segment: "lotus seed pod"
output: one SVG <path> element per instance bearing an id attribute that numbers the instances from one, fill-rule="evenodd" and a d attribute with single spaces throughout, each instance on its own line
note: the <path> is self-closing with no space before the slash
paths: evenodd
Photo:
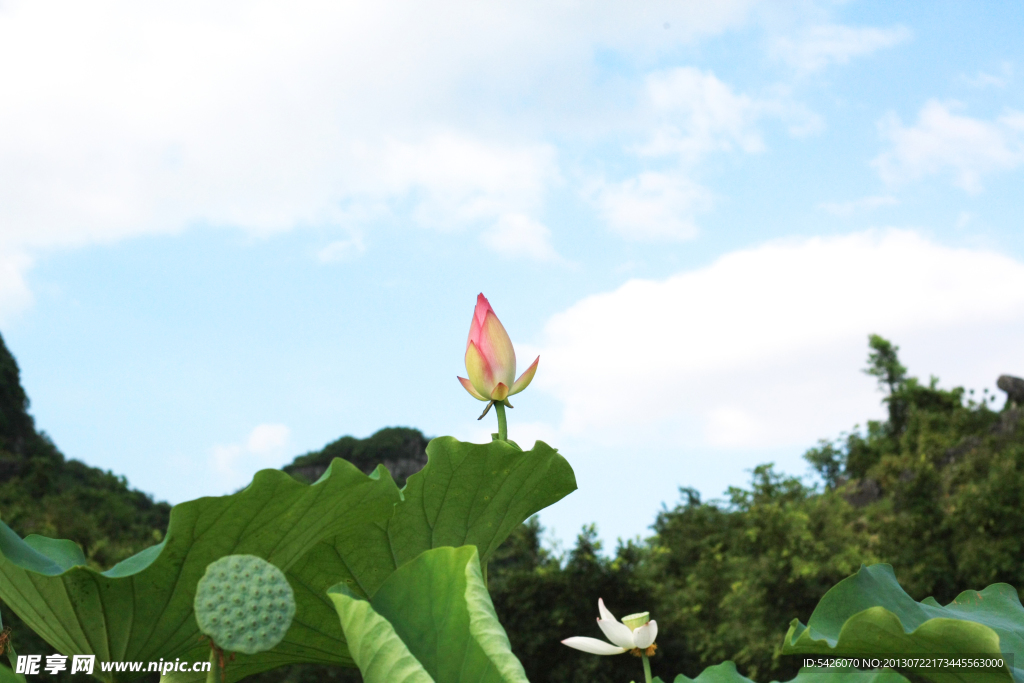
<path id="1" fill-rule="evenodd" d="M 284 575 L 278 568 L 261 558 L 250 555 L 228 555 L 209 564 L 203 577 L 199 580 L 194 601 L 194 609 L 201 632 L 211 637 L 216 645 L 224 650 L 249 654 L 270 650 L 282 640 L 294 617 L 296 606 L 293 592 Z"/>

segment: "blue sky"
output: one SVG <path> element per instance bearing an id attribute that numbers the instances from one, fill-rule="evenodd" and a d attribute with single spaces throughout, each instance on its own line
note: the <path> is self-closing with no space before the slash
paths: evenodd
<path id="1" fill-rule="evenodd" d="M 708 499 L 748 480 L 748 469 L 770 460 L 794 475 L 807 473 L 800 455 L 816 442 L 883 414 L 873 381 L 862 374 L 868 333 L 879 332 L 899 344 L 912 373 L 983 390 L 1001 373 L 1024 374 L 1024 192 L 1024 10 L 1019 3 L 732 2 L 569 3 L 234 3 L 3 3 L 0 13 L 0 330 L 19 361 L 37 422 L 68 456 L 126 475 L 132 485 L 172 502 L 235 491 L 261 467 L 277 467 L 344 434 L 364 436 L 392 424 L 482 441 L 494 427 L 458 383 L 475 295 L 484 291 L 515 342 L 522 368 L 540 354 L 538 377 L 510 412 L 510 436 L 528 446 L 538 437 L 559 448 L 576 469 L 580 490 L 541 515 L 554 537 L 569 543 L 581 525 L 595 520 L 605 540 L 646 534 L 660 505 L 676 503 L 680 486 L 696 486 Z"/>

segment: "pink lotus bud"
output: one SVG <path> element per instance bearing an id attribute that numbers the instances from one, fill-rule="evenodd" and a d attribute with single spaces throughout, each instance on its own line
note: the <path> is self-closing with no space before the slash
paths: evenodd
<path id="1" fill-rule="evenodd" d="M 509 406 L 508 397 L 520 392 L 528 386 L 534 377 L 539 361 L 539 356 L 521 376 L 513 382 L 516 368 L 516 358 L 510 338 L 482 293 L 478 297 L 467 343 L 465 362 L 469 378 L 458 378 L 466 390 L 475 398 L 482 401 L 497 401 Z"/>

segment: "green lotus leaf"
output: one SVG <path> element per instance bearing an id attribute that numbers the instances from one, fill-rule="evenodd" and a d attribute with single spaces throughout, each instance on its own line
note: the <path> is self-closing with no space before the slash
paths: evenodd
<path id="1" fill-rule="evenodd" d="M 426 551 L 394 572 L 368 601 L 342 583 L 327 592 L 335 606 L 352 654 L 366 683 L 392 683 L 398 680 L 419 683 L 528 683 L 523 667 L 512 653 L 508 639 L 497 618 L 483 579 L 476 546 L 465 546 L 458 548 L 444 547 Z"/>
<path id="2" fill-rule="evenodd" d="M 555 450 L 540 442 L 527 453 L 510 443 L 469 444 L 442 437 L 427 445 L 428 463 L 400 492 L 383 466 L 368 477 L 348 462 L 336 459 L 318 482 L 308 486 L 277 470 L 261 470 L 246 489 L 230 496 L 202 498 L 174 506 L 165 540 L 102 573 L 86 566 L 82 552 L 73 542 L 30 536 L 23 540 L 0 521 L 0 597 L 32 628 L 63 654 L 96 654 L 98 679 L 114 682 L 139 677 L 131 672 L 99 672 L 100 661 L 208 660 L 209 645 L 202 642 L 192 608 L 196 585 L 210 562 L 229 554 L 248 554 L 261 557 L 284 571 L 295 593 L 297 612 L 283 641 L 271 650 L 253 655 L 237 655 L 227 668 L 228 682 L 271 668 L 301 662 L 354 666 L 327 588 L 341 581 L 358 594 L 371 596 L 395 569 L 427 548 L 454 543 L 477 545 L 484 562 L 517 524 L 576 489 L 571 467 Z M 161 680 L 176 683 L 205 680 L 205 674 L 170 673 Z"/>
<path id="3" fill-rule="evenodd" d="M 1016 590 L 1006 584 L 994 584 L 981 591 L 965 591 L 945 607 L 930 597 L 916 603 L 900 586 L 890 565 L 879 564 L 864 567 L 829 590 L 816 607 L 806 626 L 794 619 L 783 643 L 783 653 L 854 656 L 858 655 L 952 659 L 971 657 L 1005 659 L 1003 668 L 979 668 L 959 666 L 904 667 L 923 679 L 937 683 L 967 682 L 978 683 L 1024 681 L 1024 671 L 1019 669 L 1024 653 L 1024 611 Z"/>
<path id="4" fill-rule="evenodd" d="M 804 668 L 788 683 L 909 683 L 905 677 L 889 669 L 863 671 L 850 669 L 808 669 Z M 694 679 L 679 674 L 672 683 L 754 683 L 753 681 L 739 674 L 734 663 L 729 660 L 721 664 L 709 667 Z M 659 683 L 664 683 L 656 676 L 653 680 Z"/>
<path id="5" fill-rule="evenodd" d="M 25 678 L 23 675 L 15 674 L 12 669 L 0 664 L 0 683 L 25 683 Z"/>

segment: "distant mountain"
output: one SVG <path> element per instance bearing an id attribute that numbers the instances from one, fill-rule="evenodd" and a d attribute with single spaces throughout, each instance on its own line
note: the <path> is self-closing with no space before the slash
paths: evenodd
<path id="1" fill-rule="evenodd" d="M 390 427 L 379 430 L 371 436 L 363 439 L 346 436 L 328 444 L 323 449 L 296 457 L 293 462 L 282 469 L 301 481 L 313 483 L 323 475 L 333 458 L 342 458 L 352 463 L 368 475 L 381 463 L 386 467 L 399 487 L 403 487 L 408 476 L 420 470 L 427 462 L 426 447 L 428 440 L 419 430 L 405 427 Z"/>
<path id="2" fill-rule="evenodd" d="M 23 453 L 26 447 L 30 445 L 37 436 L 32 418 L 28 413 L 29 400 L 20 382 L 20 371 L 14 358 L 9 352 L 0 335 L 0 452 L 15 454 Z M 5 471 L 0 469 L 0 479 L 5 478 Z"/>
<path id="3" fill-rule="evenodd" d="M 28 410 L 29 400 L 21 384 L 17 363 L 0 336 L 0 518 L 22 536 L 34 533 L 50 537 L 71 539 L 80 544 L 90 562 L 105 568 L 143 548 L 161 540 L 169 519 L 170 505 L 154 502 L 151 496 L 129 487 L 124 477 L 65 458 L 44 432 L 38 431 Z"/>

